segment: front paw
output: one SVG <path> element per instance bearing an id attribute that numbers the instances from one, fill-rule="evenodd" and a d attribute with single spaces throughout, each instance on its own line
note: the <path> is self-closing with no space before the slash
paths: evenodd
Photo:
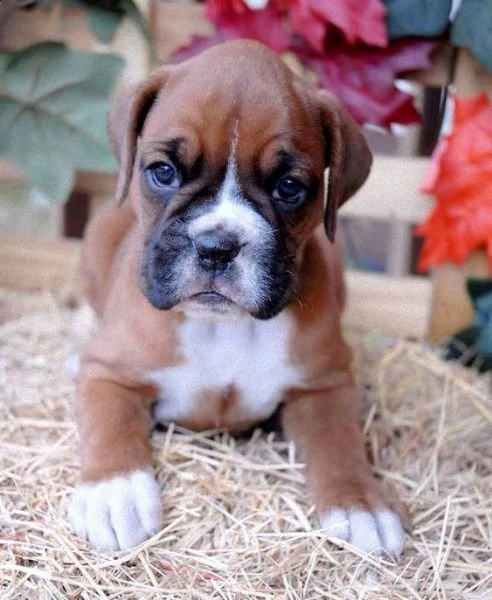
<path id="1" fill-rule="evenodd" d="M 146 470 L 140 470 L 96 483 L 85 483 L 78 486 L 74 492 L 68 512 L 68 517 L 76 533 L 101 551 L 113 551 L 129 549 L 141 543 L 159 531 L 161 520 L 160 490 L 152 474 Z"/>
<path id="2" fill-rule="evenodd" d="M 325 512 L 321 517 L 321 525 L 327 536 L 336 540 L 346 541 L 364 553 L 376 555 L 388 554 L 396 559 L 400 557 L 403 549 L 405 532 L 400 517 L 394 512 L 387 508 L 382 508 L 371 511 L 355 507 L 348 508 L 335 507 Z"/>

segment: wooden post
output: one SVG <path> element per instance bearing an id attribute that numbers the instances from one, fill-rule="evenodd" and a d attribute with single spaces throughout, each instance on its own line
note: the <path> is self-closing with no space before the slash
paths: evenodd
<path id="1" fill-rule="evenodd" d="M 432 270 L 432 276 L 433 290 L 432 295 L 428 337 L 431 341 L 436 342 L 455 333 L 468 326 L 473 321 L 473 308 L 466 291 L 466 280 L 470 277 L 492 277 L 484 252 L 475 252 L 461 267 L 450 263 Z M 492 75 L 488 73 L 478 64 L 467 50 L 461 49 L 458 54 L 455 82 L 456 94 L 460 96 L 466 96 L 475 95 L 484 91 L 492 102 Z"/>
<path id="2" fill-rule="evenodd" d="M 448 263 L 434 270 L 432 276 L 431 310 L 428 336 L 431 342 L 437 342 L 469 326 L 473 320 L 474 313 L 472 304 L 466 292 L 466 280 L 471 277 L 486 277 L 490 275 L 486 258 L 484 252 L 476 252 L 470 256 L 462 266 L 458 266 Z"/>

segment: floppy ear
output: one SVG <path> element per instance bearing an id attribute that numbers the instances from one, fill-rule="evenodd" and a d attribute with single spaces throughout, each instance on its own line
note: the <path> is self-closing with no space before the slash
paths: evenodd
<path id="1" fill-rule="evenodd" d="M 116 192 L 116 201 L 121 204 L 127 195 L 134 166 L 138 138 L 142 130 L 145 119 L 151 107 L 164 83 L 168 71 L 168 67 L 163 67 L 151 73 L 147 79 L 139 84 L 135 84 L 123 90 L 116 95 L 112 102 L 108 117 L 108 136 L 115 156 L 119 164 L 119 168 Z"/>
<path id="2" fill-rule="evenodd" d="M 326 233 L 330 241 L 334 241 L 338 208 L 352 196 L 362 185 L 368 176 L 372 162 L 372 156 L 367 143 L 359 127 L 339 101 L 328 92 L 322 90 L 317 92 L 318 105 L 321 111 L 321 121 L 326 144 L 325 159 L 325 167 L 329 167 L 329 175 L 328 188 L 326 192 L 326 202 L 324 223 Z"/>

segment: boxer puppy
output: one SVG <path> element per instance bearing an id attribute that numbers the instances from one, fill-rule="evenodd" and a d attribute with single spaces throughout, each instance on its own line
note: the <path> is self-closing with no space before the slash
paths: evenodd
<path id="1" fill-rule="evenodd" d="M 360 424 L 359 399 L 350 370 L 350 351 L 342 338 L 340 323 L 344 294 L 340 256 L 334 240 L 337 209 L 362 185 L 370 170 L 371 156 L 360 130 L 332 95 L 312 88 L 297 77 L 269 50 L 255 42 L 237 41 L 215 47 L 182 64 L 161 67 L 115 104 L 109 119 L 109 133 L 120 165 L 115 204 L 103 209 L 88 227 L 83 256 L 85 288 L 100 321 L 100 328 L 83 353 L 77 391 L 77 411 L 81 448 L 81 480 L 68 511 L 75 531 L 100 550 L 111 551 L 133 547 L 159 531 L 161 520 L 160 491 L 153 475 L 149 428 L 152 422 L 173 422 L 199 430 L 212 428 L 247 429 L 271 416 L 280 407 L 283 427 L 305 461 L 308 484 L 326 535 L 347 541 L 366 552 L 401 554 L 404 534 L 402 524 L 366 459 Z M 324 192 L 324 170 L 329 167 L 328 190 Z"/>

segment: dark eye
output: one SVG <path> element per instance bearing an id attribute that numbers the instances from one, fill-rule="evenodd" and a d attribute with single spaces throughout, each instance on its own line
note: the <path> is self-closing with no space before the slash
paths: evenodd
<path id="1" fill-rule="evenodd" d="M 289 176 L 285 176 L 280 179 L 273 191 L 272 195 L 275 200 L 278 200 L 290 207 L 294 208 L 301 204 L 306 199 L 307 193 L 307 189 L 305 185 L 296 178 Z"/>
<path id="2" fill-rule="evenodd" d="M 173 165 L 163 162 L 158 162 L 147 167 L 146 172 L 147 178 L 151 186 L 159 190 L 171 188 L 178 188 L 181 184 L 178 171 Z"/>

